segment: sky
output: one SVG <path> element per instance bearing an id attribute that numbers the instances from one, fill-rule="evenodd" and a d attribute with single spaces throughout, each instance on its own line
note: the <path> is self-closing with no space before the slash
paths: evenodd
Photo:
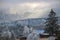
<path id="1" fill-rule="evenodd" d="M 56 12 L 57 16 L 60 16 L 60 0 L 0 0 L 0 19 L 3 20 L 1 19 L 12 20 L 18 20 L 22 19 L 35 18 L 43 18 L 47 17 L 51 9 L 52 9 Z"/>

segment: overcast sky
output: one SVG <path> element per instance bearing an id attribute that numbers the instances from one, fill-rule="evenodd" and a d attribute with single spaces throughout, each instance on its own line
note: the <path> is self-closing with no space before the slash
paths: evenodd
<path id="1" fill-rule="evenodd" d="M 51 9 L 52 8 L 57 14 L 57 16 L 60 16 L 60 0 L 0 0 L 0 17 L 2 20 L 2 17 L 5 17 L 5 19 L 10 20 L 17 20 L 31 18 L 42 18 L 47 17 Z"/>

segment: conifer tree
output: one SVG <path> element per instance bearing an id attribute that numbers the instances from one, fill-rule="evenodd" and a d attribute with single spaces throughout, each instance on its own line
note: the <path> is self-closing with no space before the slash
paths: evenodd
<path id="1" fill-rule="evenodd" d="M 45 32 L 50 34 L 51 35 L 59 33 L 58 32 L 58 27 L 59 29 L 58 24 L 58 17 L 57 17 L 55 12 L 53 10 L 52 8 L 49 14 L 47 19 L 46 20 L 46 25 Z"/>

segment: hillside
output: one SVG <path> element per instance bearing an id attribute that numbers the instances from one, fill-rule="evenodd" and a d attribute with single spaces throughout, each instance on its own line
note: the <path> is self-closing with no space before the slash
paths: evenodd
<path id="1" fill-rule="evenodd" d="M 10 22 L 4 22 L 6 23 L 2 22 L 4 23 L 0 23 L 0 25 L 4 25 L 11 26 L 16 26 L 16 24 L 18 24 L 24 26 L 28 26 L 29 24 L 30 27 L 34 27 L 36 29 L 43 29 L 45 26 L 46 18 L 34 18 L 30 19 L 18 20 Z M 60 18 L 57 19 L 59 20 L 58 23 L 60 26 Z"/>

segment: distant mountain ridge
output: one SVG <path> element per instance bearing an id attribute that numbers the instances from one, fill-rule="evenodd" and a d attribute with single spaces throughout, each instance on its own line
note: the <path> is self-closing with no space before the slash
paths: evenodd
<path id="1" fill-rule="evenodd" d="M 6 25 L 11 26 L 15 26 L 17 24 L 24 26 L 28 26 L 28 25 L 35 28 L 42 29 L 45 27 L 46 18 L 34 18 L 30 19 L 18 20 L 10 22 L 5 23 Z M 60 26 L 60 18 L 58 18 L 58 23 Z"/>
<path id="2" fill-rule="evenodd" d="M 36 18 L 32 19 L 28 19 L 15 21 L 16 22 L 22 25 L 26 25 L 27 26 L 28 25 L 33 26 L 37 26 L 37 24 L 41 24 L 42 23 L 46 21 L 46 19 L 44 18 Z M 39 26 L 40 25 L 38 25 L 38 26 Z"/>

